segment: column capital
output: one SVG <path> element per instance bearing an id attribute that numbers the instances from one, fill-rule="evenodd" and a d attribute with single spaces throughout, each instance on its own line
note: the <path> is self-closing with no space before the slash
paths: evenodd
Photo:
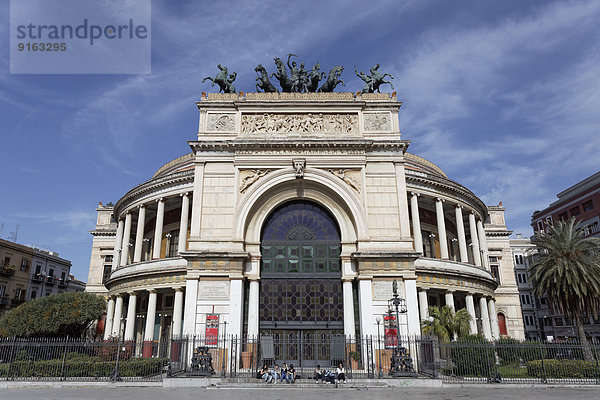
<path id="1" fill-rule="evenodd" d="M 161 197 L 157 199 L 156 198 L 155 202 L 162 202 L 166 201 L 164 199 L 164 197 Z"/>
<path id="2" fill-rule="evenodd" d="M 172 289 L 176 292 L 182 292 L 184 291 L 184 287 L 176 287 Z"/>
<path id="3" fill-rule="evenodd" d="M 436 201 L 439 202 L 444 203 L 445 201 L 445 199 L 438 197 L 436 197 Z"/>
<path id="4" fill-rule="evenodd" d="M 463 209 L 463 205 L 462 205 L 458 203 L 456 203 L 455 206 L 455 208 Z"/>
<path id="5" fill-rule="evenodd" d="M 417 192 L 412 191 L 410 192 L 411 196 L 417 196 L 417 197 L 421 196 L 421 194 Z"/>
<path id="6" fill-rule="evenodd" d="M 446 293 L 451 294 L 456 292 L 456 290 L 452 289 L 448 289 L 447 288 Z"/>
<path id="7" fill-rule="evenodd" d="M 180 197 L 189 196 L 189 191 L 187 191 L 183 193 L 180 193 Z"/>
<path id="8" fill-rule="evenodd" d="M 138 208 L 139 209 L 145 208 L 145 204 L 143 203 L 139 205 Z"/>
<path id="9" fill-rule="evenodd" d="M 152 293 L 157 293 L 157 290 L 153 288 L 151 289 L 146 289 L 147 292 L 151 294 Z"/>
<path id="10" fill-rule="evenodd" d="M 418 291 L 422 291 L 426 292 L 431 289 L 427 287 L 418 287 L 417 289 Z"/>
<path id="11" fill-rule="evenodd" d="M 137 296 L 137 291 L 133 290 L 132 291 L 128 291 L 127 294 L 130 296 Z"/>

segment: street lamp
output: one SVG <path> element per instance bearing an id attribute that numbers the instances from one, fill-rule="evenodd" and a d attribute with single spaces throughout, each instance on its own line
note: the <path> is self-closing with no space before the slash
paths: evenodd
<path id="1" fill-rule="evenodd" d="M 396 319 L 396 333 L 397 341 L 393 356 L 392 356 L 390 372 L 393 376 L 399 376 L 403 375 L 403 372 L 413 372 L 412 360 L 406 348 L 401 345 L 399 327 L 400 329 L 399 320 L 399 315 L 408 313 L 405 298 L 399 298 L 397 281 L 393 280 L 393 297 L 388 302 L 388 314 L 391 316 L 395 309 Z"/>
<path id="2" fill-rule="evenodd" d="M 380 317 L 379 314 L 376 318 L 376 320 L 378 328 L 378 338 L 379 362 L 379 378 L 383 377 L 382 376 L 382 371 L 381 352 L 380 332 L 381 315 Z"/>

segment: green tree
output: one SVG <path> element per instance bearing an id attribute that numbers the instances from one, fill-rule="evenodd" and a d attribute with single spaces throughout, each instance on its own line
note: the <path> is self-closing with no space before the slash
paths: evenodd
<path id="1" fill-rule="evenodd" d="M 29 301 L 5 313 L 0 319 L 0 336 L 35 337 L 63 337 L 67 336 L 74 337 L 81 336 L 91 322 L 102 317 L 107 303 L 104 298 L 93 294 L 81 292 L 71 292 L 58 294 L 44 297 Z"/>
<path id="2" fill-rule="evenodd" d="M 549 301 L 555 305 L 563 314 L 574 319 L 576 324 L 580 342 L 583 347 L 585 360 L 593 360 L 592 352 L 584 331 L 582 318 L 585 313 L 597 314 L 599 306 L 600 294 L 600 238 L 589 238 L 585 239 L 583 230 L 574 228 L 575 218 L 565 221 L 558 221 L 552 225 L 547 225 L 547 232 L 534 236 L 534 242 L 539 257 L 529 266 L 529 272 L 535 296 L 540 297 L 546 294 Z"/>
<path id="3" fill-rule="evenodd" d="M 463 308 L 455 312 L 451 307 L 446 305 L 440 308 L 436 306 L 429 307 L 428 311 L 431 321 L 425 320 L 421 322 L 423 334 L 436 336 L 440 341 L 449 342 L 455 335 L 459 338 L 466 338 L 470 333 L 470 325 L 471 317 L 467 310 Z"/>

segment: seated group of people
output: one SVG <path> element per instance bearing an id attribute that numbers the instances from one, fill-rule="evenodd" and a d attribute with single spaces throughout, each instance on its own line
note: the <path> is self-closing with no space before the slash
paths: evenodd
<path id="1" fill-rule="evenodd" d="M 264 364 L 259 374 L 263 380 L 267 383 L 272 383 L 276 384 L 279 378 L 281 383 L 285 379 L 287 384 L 294 383 L 296 377 L 296 373 L 293 364 L 287 365 L 284 363 L 280 369 L 278 364 L 275 364 L 274 368 L 270 369 L 268 368 L 267 364 Z"/>
<path id="2" fill-rule="evenodd" d="M 342 363 L 340 363 L 335 371 L 327 370 L 322 370 L 320 366 L 321 365 L 317 365 L 314 372 L 314 380 L 318 383 L 319 381 L 328 383 L 333 384 L 337 387 L 339 382 L 343 381 L 344 385 L 346 383 L 345 370 Z"/>

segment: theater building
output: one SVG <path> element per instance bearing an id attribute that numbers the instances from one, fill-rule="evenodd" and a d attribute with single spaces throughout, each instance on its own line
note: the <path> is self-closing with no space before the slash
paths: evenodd
<path id="1" fill-rule="evenodd" d="M 269 334 L 278 337 L 326 337 L 333 334 L 378 335 L 377 317 L 385 315 L 395 279 L 408 311 L 400 317 L 400 332 L 409 335 L 420 335 L 420 321 L 428 319 L 428 305 L 449 305 L 457 309 L 465 307 L 473 318 L 471 330 L 491 339 L 504 335 L 523 339 L 523 324 L 502 207 L 490 209 L 467 188 L 447 177 L 437 165 L 407 151 L 410 142 L 402 137 L 397 116 L 401 105 L 394 94 L 315 93 L 271 93 L 201 94 L 198 135 L 188 142 L 192 152 L 163 165 L 148 181 L 130 190 L 113 204 L 99 206 L 87 290 L 108 297 L 105 337 L 118 335 L 128 340 L 150 340 L 165 336 L 218 334 L 251 335 Z M 490 262 L 491 243 L 495 259 Z"/>

